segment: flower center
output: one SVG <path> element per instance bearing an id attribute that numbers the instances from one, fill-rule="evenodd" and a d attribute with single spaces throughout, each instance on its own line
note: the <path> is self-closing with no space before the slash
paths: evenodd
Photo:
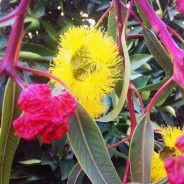
<path id="1" fill-rule="evenodd" d="M 78 51 L 72 58 L 72 60 L 71 62 L 73 66 L 73 74 L 74 78 L 81 81 L 85 80 L 85 78 L 91 74 L 92 74 L 97 70 L 97 66 L 95 62 L 90 56 L 90 54 L 88 50 L 85 46 L 82 46 Z"/>
<path id="2" fill-rule="evenodd" d="M 172 148 L 165 146 L 163 148 L 159 153 L 160 157 L 163 161 L 167 158 L 173 156 L 175 156 L 175 152 L 176 152 L 175 148 Z"/>

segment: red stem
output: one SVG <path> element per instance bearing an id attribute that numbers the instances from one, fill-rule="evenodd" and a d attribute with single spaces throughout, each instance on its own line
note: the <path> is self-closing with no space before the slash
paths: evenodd
<path id="1" fill-rule="evenodd" d="M 100 24 L 106 17 L 109 13 L 113 7 L 114 5 L 114 4 L 113 2 L 110 6 L 101 17 L 98 21 L 95 26 L 97 28 Z"/>
<path id="2" fill-rule="evenodd" d="M 118 34 L 118 49 L 119 53 L 123 56 L 123 51 L 121 39 L 123 28 L 123 21 L 121 9 L 121 0 L 114 0 L 114 6 L 116 14 L 116 19 Z"/>
<path id="3" fill-rule="evenodd" d="M 55 76 L 51 74 L 48 72 L 43 71 L 36 69 L 31 68 L 19 65 L 16 65 L 16 67 L 22 70 L 30 72 L 41 76 L 45 76 L 46 77 L 54 80 L 61 84 L 65 89 L 68 89 L 67 85 L 61 80 Z"/>
<path id="4" fill-rule="evenodd" d="M 133 90 L 133 91 L 136 95 L 139 101 L 142 113 L 144 113 L 145 109 L 144 111 L 144 106 L 141 95 L 140 94 L 136 87 L 134 86 L 132 82 L 130 82 L 130 84 L 129 89 Z"/>
<path id="5" fill-rule="evenodd" d="M 125 172 L 123 179 L 122 184 L 127 184 L 128 176 L 129 176 L 130 164 L 130 159 L 128 158 L 126 167 Z"/>
<path id="6" fill-rule="evenodd" d="M 0 23 L 4 22 L 5 21 L 16 16 L 10 35 L 9 42 L 8 40 L 8 45 L 5 52 L 4 56 L 1 62 L 0 69 L 0 74 L 1 76 L 4 72 L 6 73 L 22 88 L 24 88 L 24 83 L 21 79 L 17 74 L 16 72 L 15 65 L 18 62 L 19 54 L 21 46 L 23 32 L 24 20 L 24 16 L 29 5 L 30 1 L 31 0 L 21 0 L 20 4 L 19 4 L 18 8 L 8 15 L 0 19 Z"/>
<path id="7" fill-rule="evenodd" d="M 179 41 L 184 42 L 184 41 L 180 35 L 173 29 L 167 25 L 167 28 L 169 32 L 173 34 L 173 36 L 179 40 Z"/>
<path id="8" fill-rule="evenodd" d="M 140 38 L 144 37 L 144 34 L 128 34 L 126 35 L 127 39 L 134 38 Z"/>
<path id="9" fill-rule="evenodd" d="M 142 27 L 144 27 L 143 23 L 137 14 L 132 10 L 131 11 L 130 9 L 131 13 L 140 25 Z M 129 10 L 129 9 L 121 0 L 121 6 L 127 10 Z"/>
<path id="10" fill-rule="evenodd" d="M 130 139 L 130 137 L 128 137 L 126 138 L 121 141 L 111 145 L 107 146 L 107 149 L 110 150 L 113 148 L 118 146 L 124 143 Z"/>
<path id="11" fill-rule="evenodd" d="M 151 26 L 156 34 L 164 45 L 171 57 L 172 58 L 174 63 L 181 62 L 181 59 L 182 61 L 184 55 L 183 50 L 179 48 L 179 47 L 175 42 L 174 40 L 169 33 L 167 29 L 167 27 L 164 22 L 160 19 L 151 6 L 147 0 L 136 0 L 136 1 L 138 5 L 144 13 L 145 17 L 148 19 Z"/>
<path id="12" fill-rule="evenodd" d="M 128 90 L 128 94 L 127 95 L 128 99 L 128 103 L 130 116 L 131 125 L 130 136 L 130 142 L 132 138 L 132 135 L 136 126 L 136 122 L 135 113 L 133 101 L 132 94 L 131 90 Z M 123 31 L 125 31 L 128 21 L 131 11 L 133 6 L 134 0 L 130 0 L 130 3 L 129 8 L 125 17 L 123 25 Z M 130 164 L 128 159 L 126 167 L 126 171 L 124 175 L 123 181 L 121 182 L 126 183 L 127 183 L 129 172 Z M 125 32 L 124 33 L 125 35 Z"/>
<path id="13" fill-rule="evenodd" d="M 147 114 L 149 115 L 151 111 L 151 110 L 159 96 L 162 95 L 160 94 L 164 92 L 164 90 L 165 90 L 174 82 L 173 79 L 173 77 L 172 77 L 158 90 L 152 99 L 147 109 Z"/>
<path id="14" fill-rule="evenodd" d="M 131 124 L 130 139 L 131 140 L 134 130 L 136 126 L 136 120 L 134 106 L 133 101 L 132 90 L 128 90 L 128 95 L 127 96 L 128 100 L 128 104 L 130 117 Z"/>

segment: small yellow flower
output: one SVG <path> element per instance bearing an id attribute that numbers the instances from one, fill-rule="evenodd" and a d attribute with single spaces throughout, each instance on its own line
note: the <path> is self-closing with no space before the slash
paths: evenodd
<path id="1" fill-rule="evenodd" d="M 181 129 L 177 127 L 168 127 L 170 126 L 161 128 L 161 134 L 163 138 L 163 140 L 166 146 L 172 149 L 173 148 L 174 148 L 177 155 L 178 155 L 179 151 L 180 152 L 175 145 L 177 138 L 181 136 L 184 132 L 184 129 L 183 128 Z"/>
<path id="2" fill-rule="evenodd" d="M 159 154 L 155 152 L 153 152 L 152 159 L 152 166 L 151 181 L 153 182 L 158 181 L 162 179 L 167 175 L 166 171 L 164 167 L 164 160 L 161 159 Z"/>
<path id="3" fill-rule="evenodd" d="M 166 171 L 164 167 L 164 161 L 167 157 L 171 156 L 175 156 L 180 154 L 180 152 L 175 145 L 177 138 L 181 136 L 184 132 L 184 128 L 181 129 L 176 127 L 173 128 L 168 126 L 169 127 L 162 127 L 160 130 L 161 135 L 162 135 L 165 146 L 159 153 L 153 152 L 152 161 L 152 166 L 151 181 L 153 182 L 158 181 L 162 179 L 167 176 Z"/>
<path id="4" fill-rule="evenodd" d="M 96 118 L 100 116 L 106 109 L 102 102 L 103 98 L 112 91 L 115 86 L 116 81 L 120 78 L 121 69 L 120 64 L 121 59 L 116 48 L 116 44 L 114 42 L 112 38 L 105 35 L 99 30 L 92 28 L 78 27 L 71 28 L 61 36 L 59 46 L 59 51 L 50 68 L 51 73 L 65 81 L 68 86 L 72 92 L 79 101 L 88 111 L 92 117 Z"/>

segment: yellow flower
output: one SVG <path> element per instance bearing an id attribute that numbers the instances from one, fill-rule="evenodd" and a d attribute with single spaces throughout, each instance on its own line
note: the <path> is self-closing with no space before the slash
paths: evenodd
<path id="1" fill-rule="evenodd" d="M 161 159 L 159 154 L 155 152 L 153 152 L 152 159 L 152 166 L 151 181 L 153 182 L 158 181 L 162 179 L 167 175 L 166 171 L 164 167 L 164 160 Z"/>
<path id="2" fill-rule="evenodd" d="M 59 51 L 50 68 L 51 73 L 65 81 L 68 86 L 72 92 L 79 101 L 88 111 L 92 117 L 97 118 L 104 112 L 106 108 L 103 104 L 102 101 L 105 96 L 112 91 L 115 86 L 116 81 L 120 78 L 121 69 L 120 64 L 121 59 L 116 48 L 116 44 L 114 43 L 112 38 L 105 35 L 99 30 L 93 28 L 79 27 L 72 27 L 60 37 Z"/>
<path id="3" fill-rule="evenodd" d="M 183 128 L 181 129 L 177 127 L 168 127 L 170 126 L 161 128 L 161 134 L 163 138 L 163 140 L 166 146 L 170 148 L 170 149 L 174 148 L 177 155 L 178 155 L 179 151 L 180 152 L 175 145 L 177 138 L 181 136 L 184 132 L 184 129 Z"/>
<path id="4" fill-rule="evenodd" d="M 162 135 L 165 146 L 162 150 L 159 151 L 159 153 L 153 152 L 152 161 L 152 166 L 151 181 L 153 182 L 158 181 L 162 179 L 167 176 L 166 171 L 164 167 L 164 161 L 167 157 L 171 156 L 175 156 L 180 154 L 180 152 L 175 145 L 177 138 L 181 136 L 184 132 L 184 128 L 181 129 L 176 127 L 173 128 L 168 126 L 169 127 L 162 127 L 160 130 L 161 135 Z"/>

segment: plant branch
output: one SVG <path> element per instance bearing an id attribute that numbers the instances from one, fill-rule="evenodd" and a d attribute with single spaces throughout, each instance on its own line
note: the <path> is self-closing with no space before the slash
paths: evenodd
<path id="1" fill-rule="evenodd" d="M 110 12 L 114 5 L 114 3 L 111 3 L 110 7 L 108 8 L 98 21 L 95 26 L 96 29 L 100 24 L 106 17 Z"/>
<path id="2" fill-rule="evenodd" d="M 179 48 L 179 47 L 175 42 L 174 40 L 169 33 L 167 29 L 167 27 L 164 22 L 160 19 L 151 6 L 147 0 L 136 0 L 137 4 L 141 9 L 144 13 L 144 14 L 149 21 L 150 24 L 156 34 L 164 45 L 171 57 L 174 63 L 177 62 L 181 62 L 181 61 L 183 58 L 184 54 L 183 50 Z"/>
<path id="3" fill-rule="evenodd" d="M 16 65 L 17 68 L 21 70 L 31 72 L 31 73 L 46 77 L 54 80 L 61 84 L 64 88 L 68 90 L 68 88 L 66 84 L 61 80 L 55 76 L 49 73 L 50 72 L 43 71 L 36 69 L 31 68 L 19 65 Z"/>
<path id="4" fill-rule="evenodd" d="M 118 146 L 124 143 L 130 139 L 130 137 L 128 137 L 126 138 L 121 141 L 111 145 L 107 146 L 107 149 L 110 150 L 113 148 Z"/>
<path id="5" fill-rule="evenodd" d="M 153 97 L 147 109 L 147 114 L 149 115 L 151 111 L 151 110 L 155 103 L 158 98 L 164 91 L 165 90 L 170 86 L 172 86 L 170 85 L 174 82 L 172 77 L 159 89 Z"/>

